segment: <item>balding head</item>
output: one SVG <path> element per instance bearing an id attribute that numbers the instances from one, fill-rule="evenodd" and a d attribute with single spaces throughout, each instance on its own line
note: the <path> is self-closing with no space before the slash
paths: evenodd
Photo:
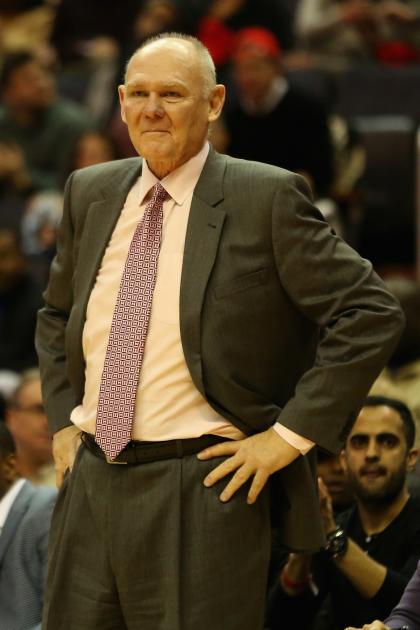
<path id="1" fill-rule="evenodd" d="M 127 72 L 131 62 L 139 53 L 149 47 L 160 48 L 166 48 L 169 53 L 171 49 L 184 49 L 187 58 L 191 62 L 194 56 L 200 67 L 199 74 L 203 82 L 203 89 L 205 97 L 208 97 L 212 90 L 216 85 L 216 71 L 214 63 L 209 51 L 198 39 L 192 36 L 180 33 L 164 33 L 147 39 L 135 52 L 126 64 L 125 81 L 127 76 Z"/>
<path id="2" fill-rule="evenodd" d="M 224 86 L 216 84 L 214 66 L 207 50 L 194 38 L 173 34 L 169 34 L 148 40 L 132 57 L 127 66 L 124 85 L 119 86 L 119 92 L 122 116 L 128 127 L 130 137 L 139 154 L 143 156 L 156 176 L 161 179 L 196 155 L 202 148 L 207 137 L 210 123 L 217 119 L 223 106 L 225 93 Z"/>

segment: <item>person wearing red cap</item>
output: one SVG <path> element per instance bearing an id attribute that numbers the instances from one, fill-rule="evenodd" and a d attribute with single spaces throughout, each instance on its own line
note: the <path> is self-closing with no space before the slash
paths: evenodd
<path id="1" fill-rule="evenodd" d="M 327 194 L 332 175 L 332 151 L 326 113 L 321 104 L 289 83 L 282 72 L 282 50 L 276 37 L 268 30 L 257 27 L 243 29 L 237 33 L 233 55 L 233 73 L 238 92 L 238 103 L 227 112 L 226 121 L 231 138 L 229 153 L 236 157 L 268 163 L 308 175 L 315 188 L 316 193 Z"/>

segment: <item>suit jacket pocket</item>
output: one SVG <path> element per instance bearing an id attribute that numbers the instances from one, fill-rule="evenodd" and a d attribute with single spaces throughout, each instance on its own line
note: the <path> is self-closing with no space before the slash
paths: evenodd
<path id="1" fill-rule="evenodd" d="M 264 283 L 267 279 L 269 270 L 268 268 L 261 269 L 218 284 L 214 288 L 215 298 L 220 299 L 238 292 L 244 291 Z"/>

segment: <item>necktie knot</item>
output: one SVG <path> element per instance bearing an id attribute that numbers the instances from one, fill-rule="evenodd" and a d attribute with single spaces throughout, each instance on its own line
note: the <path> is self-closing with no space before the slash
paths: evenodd
<path id="1" fill-rule="evenodd" d="M 167 198 L 168 194 L 164 187 L 159 183 L 161 182 L 157 182 L 153 189 L 152 198 L 151 202 L 153 205 L 158 204 L 162 204 L 165 199 Z"/>

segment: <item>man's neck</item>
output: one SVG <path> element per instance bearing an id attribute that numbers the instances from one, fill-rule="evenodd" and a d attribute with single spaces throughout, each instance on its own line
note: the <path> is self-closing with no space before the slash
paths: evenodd
<path id="1" fill-rule="evenodd" d="M 388 505 L 367 503 L 358 500 L 357 503 L 358 510 L 363 529 L 367 535 L 371 535 L 379 533 L 385 530 L 389 525 L 401 512 L 409 499 L 409 495 L 406 487 L 404 487 L 400 494 L 396 497 L 394 501 Z"/>
<path id="2" fill-rule="evenodd" d="M 148 168 L 160 181 L 165 177 L 179 168 L 197 156 L 203 149 L 206 143 L 203 143 L 201 147 L 200 145 L 193 154 L 188 156 L 183 159 L 178 158 L 172 161 L 167 160 L 165 161 L 151 160 L 150 158 L 146 158 Z"/>

